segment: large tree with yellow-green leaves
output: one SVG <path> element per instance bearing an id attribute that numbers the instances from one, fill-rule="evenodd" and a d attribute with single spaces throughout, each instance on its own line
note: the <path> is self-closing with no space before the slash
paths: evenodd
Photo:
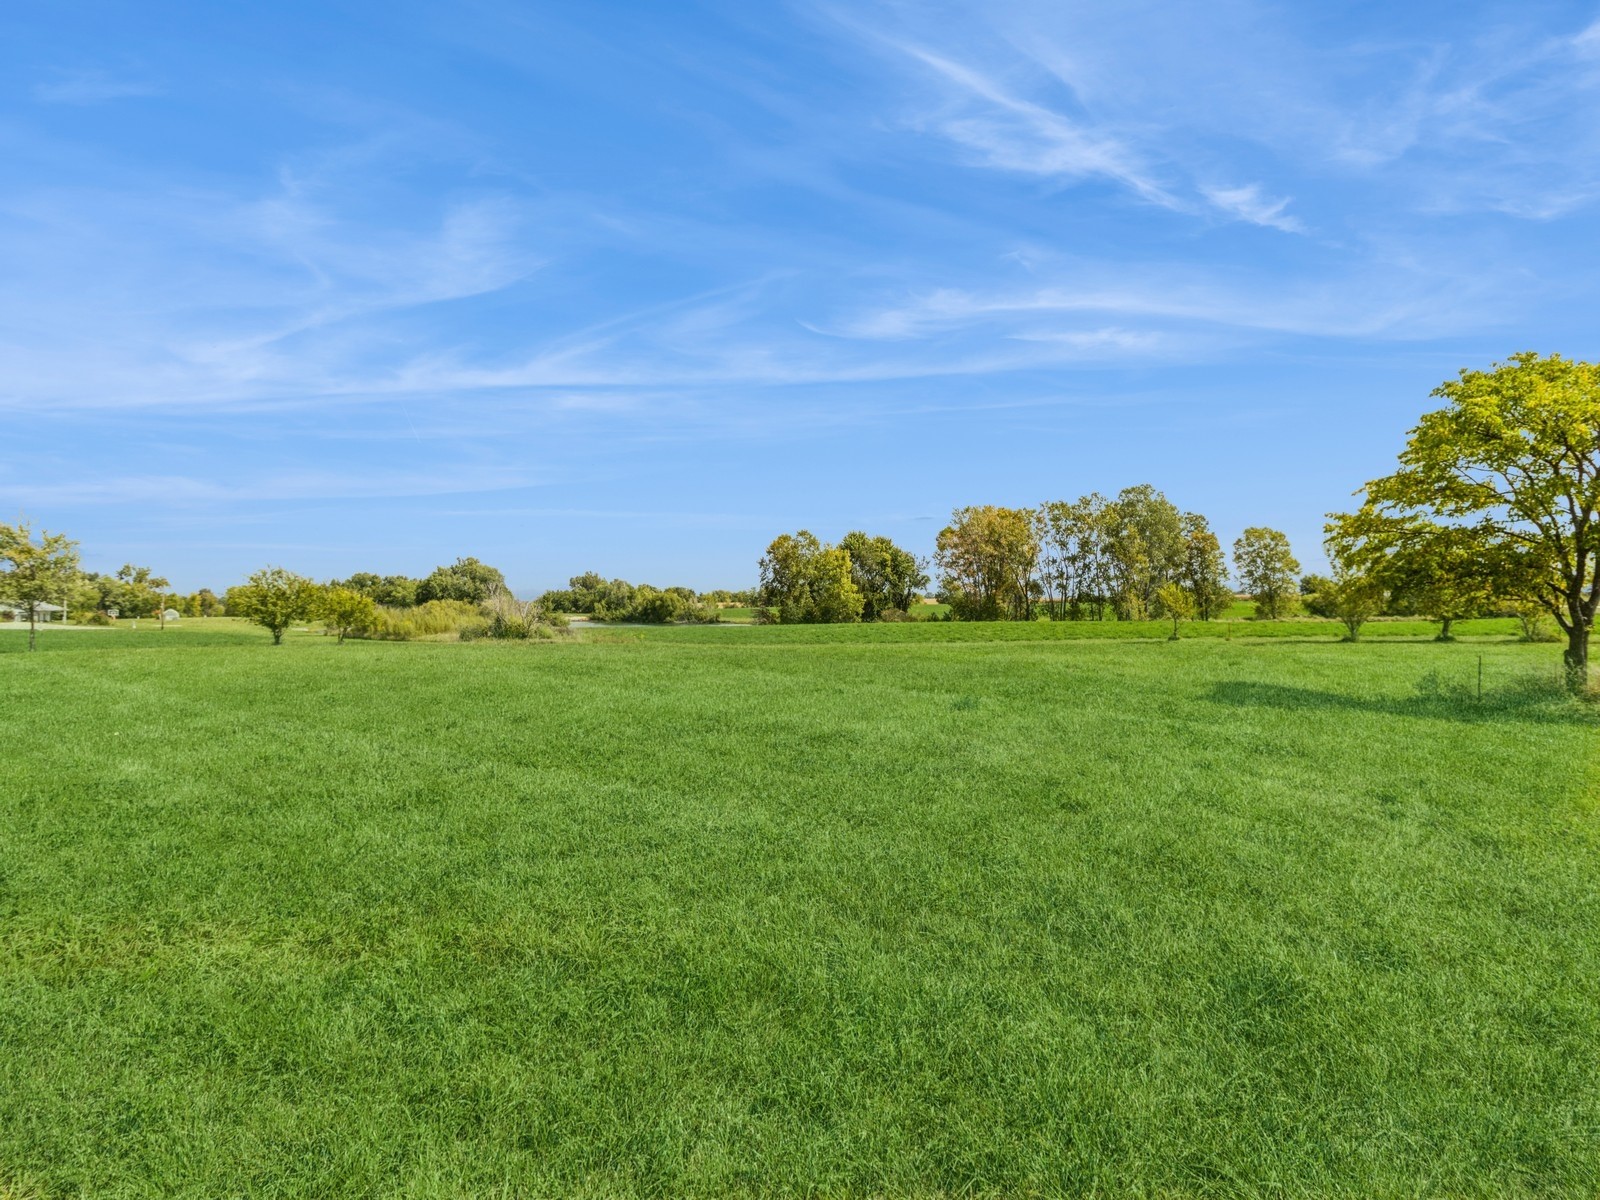
<path id="1" fill-rule="evenodd" d="M 951 523 L 939 533 L 936 544 L 936 561 L 942 572 L 940 597 L 950 604 L 953 615 L 962 620 L 1028 620 L 1031 614 L 1039 546 L 1033 510 L 987 506 L 970 506 L 954 510 Z"/>
<path id="2" fill-rule="evenodd" d="M 792 534 L 784 534 L 773 540 L 760 562 L 759 606 L 780 623 L 846 623 L 860 621 L 864 600 L 853 580 L 851 554 L 841 546 L 826 546 L 806 529 Z"/>
<path id="3" fill-rule="evenodd" d="M 1360 512 L 1333 516 L 1328 533 L 1352 560 L 1380 566 L 1392 552 L 1407 556 L 1407 569 L 1416 570 L 1417 546 L 1448 546 L 1458 555 L 1465 542 L 1475 564 L 1490 575 L 1498 595 L 1536 601 L 1554 616 L 1568 638 L 1564 658 L 1572 687 L 1586 687 L 1590 635 L 1600 597 L 1600 365 L 1523 352 L 1485 370 L 1465 370 L 1433 391 L 1447 406 L 1424 415 L 1409 435 L 1396 472 L 1366 484 Z"/>

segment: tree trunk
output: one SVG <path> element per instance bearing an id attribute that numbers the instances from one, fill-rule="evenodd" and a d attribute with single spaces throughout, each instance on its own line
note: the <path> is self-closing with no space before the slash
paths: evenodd
<path id="1" fill-rule="evenodd" d="M 1454 618 L 1452 617 L 1441 617 L 1441 631 L 1435 640 L 1442 642 L 1447 642 L 1452 640 L 1451 630 Z"/>
<path id="2" fill-rule="evenodd" d="M 1587 667 L 1589 632 L 1587 624 L 1579 624 L 1568 630 L 1568 644 L 1563 656 L 1568 686 L 1574 692 L 1583 692 L 1587 686 Z"/>
<path id="3" fill-rule="evenodd" d="M 30 602 L 29 619 L 29 650 L 32 651 L 36 649 L 36 633 L 37 613 L 33 605 Z"/>

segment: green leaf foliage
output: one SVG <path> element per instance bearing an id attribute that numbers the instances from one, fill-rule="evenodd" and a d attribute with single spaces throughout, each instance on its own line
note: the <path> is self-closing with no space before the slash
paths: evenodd
<path id="1" fill-rule="evenodd" d="M 1428 600 L 1438 613 L 1482 597 L 1482 589 L 1541 602 L 1567 635 L 1566 662 L 1574 687 L 1586 680 L 1589 639 L 1600 594 L 1595 562 L 1600 558 L 1600 366 L 1524 351 L 1486 370 L 1465 370 L 1433 391 L 1447 406 L 1425 414 L 1410 433 L 1396 472 L 1366 484 L 1361 510 L 1332 516 L 1330 538 L 1350 560 L 1376 564 L 1395 558 L 1393 571 L 1414 573 L 1420 564 L 1439 577 L 1442 594 Z M 1417 561 L 1429 553 L 1437 556 L 1431 566 Z"/>
<path id="2" fill-rule="evenodd" d="M 270 631 L 275 645 L 281 643 L 283 633 L 294 623 L 312 619 L 317 614 L 322 601 L 322 589 L 311 580 L 278 567 L 267 567 L 252 574 L 245 585 L 229 590 L 228 610 L 231 615 L 240 616 Z"/>

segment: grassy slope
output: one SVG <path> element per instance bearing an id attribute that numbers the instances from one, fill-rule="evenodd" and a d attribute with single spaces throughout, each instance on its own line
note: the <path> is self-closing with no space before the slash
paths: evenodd
<path id="1" fill-rule="evenodd" d="M 0 727 L 7 731 L 0 832 L 0 1180 L 98 1195 L 575 1193 L 865 1192 L 1591 1194 L 1600 1186 L 1600 832 L 1593 715 L 1516 689 L 1552 667 L 1551 647 L 1274 642 L 946 641 L 902 625 L 899 641 L 790 630 L 661 630 L 613 645 L 391 645 L 294 636 L 277 650 L 247 630 L 61 634 L 34 657 L 0 636 Z M 1481 652 L 1491 691 L 1486 705 L 1417 696 L 1418 679 L 1471 680 Z"/>

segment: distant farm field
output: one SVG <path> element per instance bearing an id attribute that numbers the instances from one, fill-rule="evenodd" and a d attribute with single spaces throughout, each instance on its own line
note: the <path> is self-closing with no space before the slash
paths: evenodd
<path id="1" fill-rule="evenodd" d="M 1595 1195 L 1600 1177 L 1600 718 L 1552 688 L 1559 649 L 1511 642 L 1509 623 L 1466 624 L 1460 644 L 1434 645 L 1427 624 L 1373 627 L 1371 641 L 1340 646 L 1326 624 L 1192 625 L 1175 645 L 1150 628 L 1062 624 L 594 630 L 558 643 L 368 644 L 293 632 L 278 649 L 259 632 L 223 620 L 166 630 L 46 631 L 32 656 L 20 631 L 0 630 L 0 1196 L 299 1195 Z"/>

